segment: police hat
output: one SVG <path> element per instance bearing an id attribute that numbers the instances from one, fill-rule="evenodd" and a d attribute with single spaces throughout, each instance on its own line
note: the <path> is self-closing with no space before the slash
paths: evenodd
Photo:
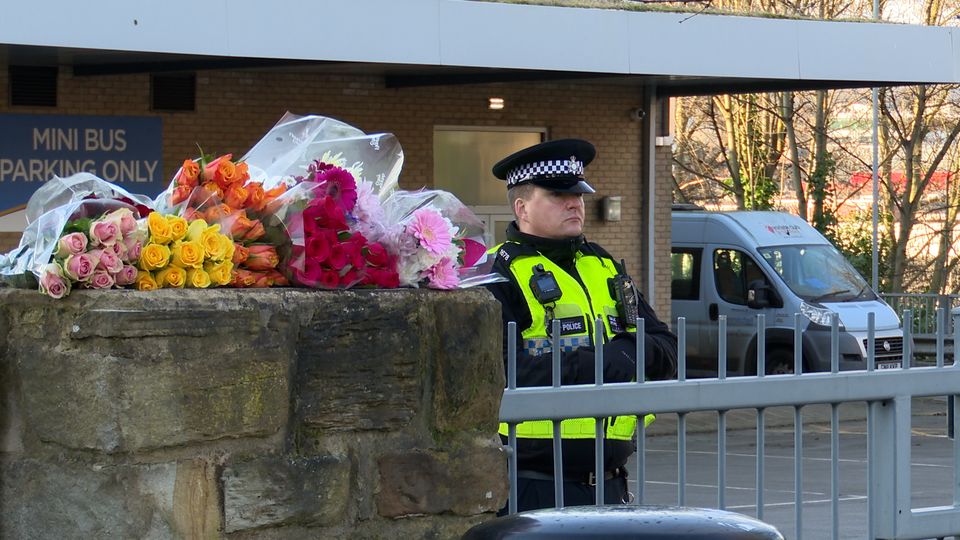
<path id="1" fill-rule="evenodd" d="M 502 180 L 506 180 L 508 189 L 528 182 L 551 191 L 574 193 L 594 193 L 595 191 L 585 180 L 583 174 L 584 167 L 592 161 L 596 154 L 595 147 L 587 141 L 578 139 L 562 139 L 541 143 L 521 150 L 503 159 L 493 166 L 493 175 Z"/>

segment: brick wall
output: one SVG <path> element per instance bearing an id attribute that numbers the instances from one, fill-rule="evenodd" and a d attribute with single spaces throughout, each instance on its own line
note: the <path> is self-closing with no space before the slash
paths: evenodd
<path id="1" fill-rule="evenodd" d="M 655 174 L 657 183 L 656 202 L 655 200 L 656 218 L 653 228 L 656 254 L 655 279 L 655 287 L 656 309 L 661 319 L 668 322 L 671 318 L 670 304 L 671 286 L 670 247 L 672 231 L 670 215 L 670 211 L 673 199 L 672 160 L 672 146 L 657 146 L 655 153 Z"/>
<path id="2" fill-rule="evenodd" d="M 287 111 L 299 114 L 321 114 L 339 119 L 368 132 L 391 132 L 397 135 L 406 155 L 400 186 L 410 189 L 432 185 L 433 129 L 435 125 L 547 127 L 549 138 L 579 137 L 590 140 L 598 147 L 598 158 L 587 168 L 587 176 L 598 192 L 588 200 L 587 230 L 589 238 L 603 245 L 616 257 L 625 259 L 633 275 L 642 276 L 641 123 L 630 120 L 627 112 L 643 103 L 641 90 L 627 85 L 555 82 L 387 88 L 380 76 L 254 71 L 213 71 L 197 73 L 196 112 L 154 112 L 149 109 L 150 78 L 147 74 L 86 77 L 75 77 L 65 68 L 60 75 L 58 108 L 10 107 L 7 92 L 7 70 L 0 66 L 0 113 L 136 115 L 159 116 L 163 121 L 163 156 L 165 177 L 171 177 L 180 161 L 197 155 L 197 143 L 208 153 L 233 153 L 241 156 Z M 665 307 L 669 284 L 668 261 L 669 221 L 658 222 L 658 290 L 655 304 Z M 599 200 L 606 195 L 622 195 L 622 221 L 604 224 L 599 218 Z M 658 208 L 670 209 L 671 187 L 668 175 L 659 180 Z M 487 98 L 494 95 L 506 98 L 506 108 L 498 112 L 486 109 Z M 7 235 L 0 235 L 0 242 L 8 241 Z M 16 241 L 0 247 L 8 250 Z M 661 168 L 670 161 L 660 159 Z"/>

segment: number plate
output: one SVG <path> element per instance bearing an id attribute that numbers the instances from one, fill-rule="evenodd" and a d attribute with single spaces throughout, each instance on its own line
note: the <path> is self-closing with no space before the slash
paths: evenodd
<path id="1" fill-rule="evenodd" d="M 897 369 L 901 368 L 901 361 L 893 361 L 889 362 L 876 362 L 876 369 L 878 370 L 893 369 Z"/>

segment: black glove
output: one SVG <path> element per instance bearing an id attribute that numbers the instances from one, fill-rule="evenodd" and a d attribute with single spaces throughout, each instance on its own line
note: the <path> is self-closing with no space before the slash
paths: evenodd
<path id="1" fill-rule="evenodd" d="M 604 361 L 603 382 L 629 382 L 635 380 L 636 374 L 636 339 L 633 334 L 623 333 L 617 335 L 603 346 Z"/>

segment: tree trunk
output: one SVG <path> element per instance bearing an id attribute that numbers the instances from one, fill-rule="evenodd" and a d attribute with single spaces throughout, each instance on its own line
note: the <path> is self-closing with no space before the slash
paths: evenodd
<path id="1" fill-rule="evenodd" d="M 738 137 L 734 115 L 734 105 L 731 96 L 725 95 L 714 99 L 714 103 L 719 102 L 726 133 L 725 151 L 727 168 L 731 176 L 731 185 L 738 209 L 742 210 L 746 208 L 745 203 L 737 141 Z M 722 142 L 722 138 L 718 136 L 718 140 Z"/>
<path id="2" fill-rule="evenodd" d="M 784 92 L 782 95 L 782 113 L 784 124 L 784 129 L 787 142 L 789 160 L 790 162 L 789 167 L 791 175 L 791 181 L 797 200 L 798 215 L 802 218 L 807 221 L 807 202 L 803 187 L 799 162 L 799 155 L 794 122 L 794 96 L 792 92 Z"/>
<path id="3" fill-rule="evenodd" d="M 816 95 L 814 138 L 814 162 L 811 168 L 813 172 L 810 179 L 810 195 L 813 200 L 813 222 L 822 230 L 825 220 L 824 211 L 825 205 L 827 173 L 828 168 L 827 159 L 827 144 L 826 121 L 827 117 L 826 104 L 826 90 L 817 90 Z"/>

